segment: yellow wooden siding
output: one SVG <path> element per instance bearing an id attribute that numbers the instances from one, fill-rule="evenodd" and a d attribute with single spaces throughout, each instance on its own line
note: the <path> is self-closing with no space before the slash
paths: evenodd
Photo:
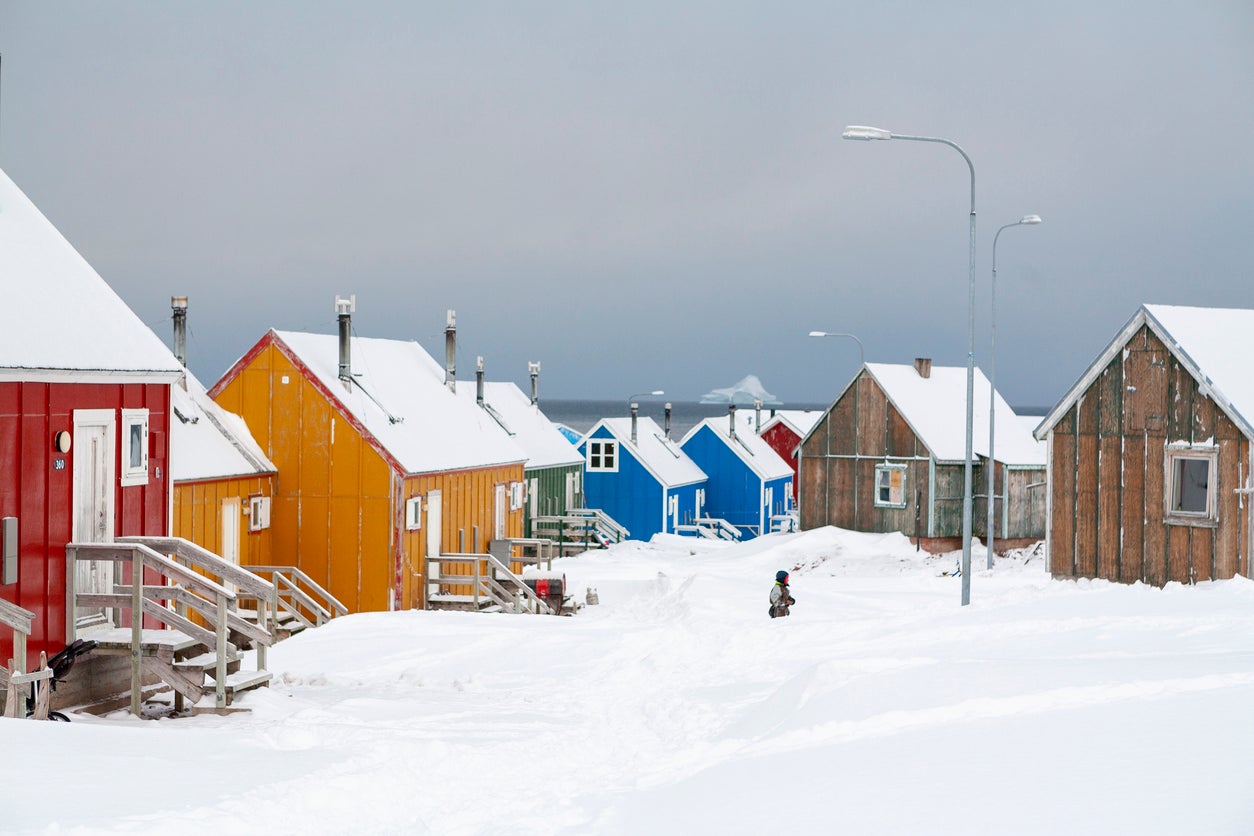
<path id="1" fill-rule="evenodd" d="M 271 534 L 276 563 L 297 565 L 344 603 L 351 612 L 388 610 L 394 589 L 398 608 L 423 606 L 426 509 L 425 496 L 430 489 L 442 491 L 442 538 L 444 552 L 456 551 L 463 531 L 466 550 L 474 547 L 474 528 L 478 525 L 480 550 L 485 551 L 494 529 L 495 485 L 523 481 L 523 464 L 421 475 L 403 479 L 347 418 L 275 346 L 265 346 L 216 396 L 217 403 L 241 416 L 279 471 L 272 505 Z M 405 500 L 416 495 L 424 496 L 423 529 L 406 531 L 403 518 Z M 507 514 L 507 536 L 522 536 L 522 508 Z"/>
<path id="2" fill-rule="evenodd" d="M 263 475 L 253 477 L 182 483 L 174 484 L 172 535 L 186 539 L 218 555 L 223 555 L 227 550 L 221 540 L 222 521 L 221 516 L 222 500 L 233 498 L 238 499 L 241 513 L 239 524 L 239 556 L 241 565 L 263 565 L 272 562 L 272 529 L 268 528 L 253 532 L 249 530 L 248 512 L 251 498 L 255 496 L 272 497 L 274 476 Z"/>
<path id="3" fill-rule="evenodd" d="M 403 597 L 411 606 L 422 607 L 425 603 L 426 586 L 423 582 L 426 548 L 427 510 L 426 495 L 433 490 L 440 490 L 442 514 L 441 537 L 442 553 L 485 553 L 495 529 L 495 494 L 497 484 L 506 486 L 506 537 L 521 538 L 523 529 L 523 507 L 509 511 L 509 484 L 523 481 L 523 465 L 519 463 L 478 469 L 419 475 L 405 479 L 404 497 L 423 496 L 422 529 L 403 532 L 404 560 L 401 575 L 412 584 Z M 463 564 L 450 564 L 441 570 L 443 574 L 472 574 L 474 570 Z M 451 591 L 466 594 L 470 591 L 468 587 Z M 477 525 L 479 538 L 476 549 L 475 534 Z"/>

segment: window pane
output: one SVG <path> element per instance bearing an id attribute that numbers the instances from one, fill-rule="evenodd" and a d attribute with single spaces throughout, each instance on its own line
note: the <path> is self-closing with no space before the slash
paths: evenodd
<path id="1" fill-rule="evenodd" d="M 142 468 L 143 464 L 142 457 L 142 424 L 136 423 L 132 423 L 129 427 L 130 436 L 129 453 L 129 467 L 132 469 Z"/>
<path id="2" fill-rule="evenodd" d="M 1208 507 L 1209 459 L 1179 458 L 1176 462 L 1174 493 L 1174 510 L 1190 513 L 1207 513 Z"/>

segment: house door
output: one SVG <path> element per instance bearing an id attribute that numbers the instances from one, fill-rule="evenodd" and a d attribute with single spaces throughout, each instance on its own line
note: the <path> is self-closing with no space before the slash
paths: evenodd
<path id="1" fill-rule="evenodd" d="M 426 528 L 427 558 L 438 559 L 441 552 L 442 508 L 441 492 L 437 490 L 427 492 L 427 511 Z"/>
<path id="2" fill-rule="evenodd" d="M 507 486 L 503 484 L 496 484 L 495 490 L 494 539 L 498 540 L 505 539 L 507 532 L 506 523 L 507 519 L 508 503 Z"/>
<path id="3" fill-rule="evenodd" d="M 760 534 L 770 533 L 772 529 L 772 522 L 771 518 L 777 514 L 774 504 L 773 487 L 767 487 L 765 490 L 765 518 L 760 526 Z"/>
<path id="4" fill-rule="evenodd" d="M 225 560 L 237 566 L 240 562 L 240 518 L 241 512 L 240 501 L 238 497 L 224 498 L 221 503 L 220 516 L 220 556 Z M 237 591 L 234 584 L 228 582 L 223 585 L 233 593 Z"/>
<path id="5" fill-rule="evenodd" d="M 76 410 L 74 414 L 73 477 L 73 505 L 72 542 L 112 542 L 114 535 L 114 499 L 115 421 L 113 410 Z M 110 561 L 81 561 L 76 563 L 74 581 L 76 593 L 108 594 L 113 592 L 115 564 Z M 78 607 L 75 612 L 75 628 L 111 623 L 109 611 L 101 607 Z"/>
<path id="6" fill-rule="evenodd" d="M 680 524 L 680 518 L 679 499 L 677 495 L 671 495 L 669 498 L 669 507 L 672 519 L 671 525 L 668 532 L 672 533 L 675 532 Z"/>
<path id="7" fill-rule="evenodd" d="M 579 507 L 582 503 L 576 504 L 577 490 L 576 484 L 577 474 L 573 472 L 567 472 L 565 475 L 565 507 L 558 512 L 564 515 L 574 508 Z"/>

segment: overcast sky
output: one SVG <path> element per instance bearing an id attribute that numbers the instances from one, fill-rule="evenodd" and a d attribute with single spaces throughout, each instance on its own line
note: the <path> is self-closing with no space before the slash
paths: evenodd
<path id="1" fill-rule="evenodd" d="M 445 310 L 458 311 L 460 375 L 472 378 L 475 355 L 484 355 L 488 378 L 527 382 L 527 361 L 542 361 L 542 398 L 618 398 L 656 387 L 683 401 L 753 373 L 784 402 L 829 402 L 857 368 L 858 346 L 851 339 L 808 339 L 811 329 L 856 333 L 870 361 L 966 364 L 969 174 L 962 157 L 942 144 L 841 141 L 849 123 L 950 139 L 964 148 L 976 167 L 977 364 L 988 371 L 992 241 L 998 227 L 1037 212 L 1044 224 L 1005 230 L 998 244 L 998 387 L 1013 405 L 1053 406 L 1142 302 L 1254 308 L 1254 5 L 1235 2 L 1049 3 L 419 2 L 101 3 L 0 0 L 0 165 L 142 318 L 170 342 L 169 296 L 189 295 L 189 367 L 209 385 L 270 328 L 335 332 L 334 295 L 355 293 L 357 335 L 416 339 L 442 362 Z"/>

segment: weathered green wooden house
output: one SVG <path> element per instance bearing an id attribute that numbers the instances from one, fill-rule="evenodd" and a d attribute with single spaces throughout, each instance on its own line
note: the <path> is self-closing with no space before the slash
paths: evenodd
<path id="1" fill-rule="evenodd" d="M 583 458 L 579 452 L 543 413 L 534 398 L 528 398 L 513 382 L 485 382 L 480 368 L 475 388 L 465 387 L 458 389 L 458 395 L 464 398 L 473 398 L 479 407 L 489 412 L 523 450 L 527 456 L 524 468 L 524 490 L 510 498 L 512 508 L 524 508 L 524 536 L 533 537 L 533 519 L 538 516 L 564 515 L 568 510 L 583 507 Z"/>
<path id="2" fill-rule="evenodd" d="M 935 367 L 923 357 L 913 365 L 866 364 L 800 443 L 798 456 L 800 521 L 803 530 L 827 525 L 867 532 L 902 532 L 932 551 L 948 551 L 961 545 L 965 446 L 966 367 Z M 1012 548 L 1043 539 L 1046 525 L 1045 446 L 1035 441 L 1026 426 L 998 394 L 996 401 L 995 487 L 996 548 Z M 974 391 L 973 533 L 983 539 L 987 531 L 989 382 L 977 368 Z"/>

